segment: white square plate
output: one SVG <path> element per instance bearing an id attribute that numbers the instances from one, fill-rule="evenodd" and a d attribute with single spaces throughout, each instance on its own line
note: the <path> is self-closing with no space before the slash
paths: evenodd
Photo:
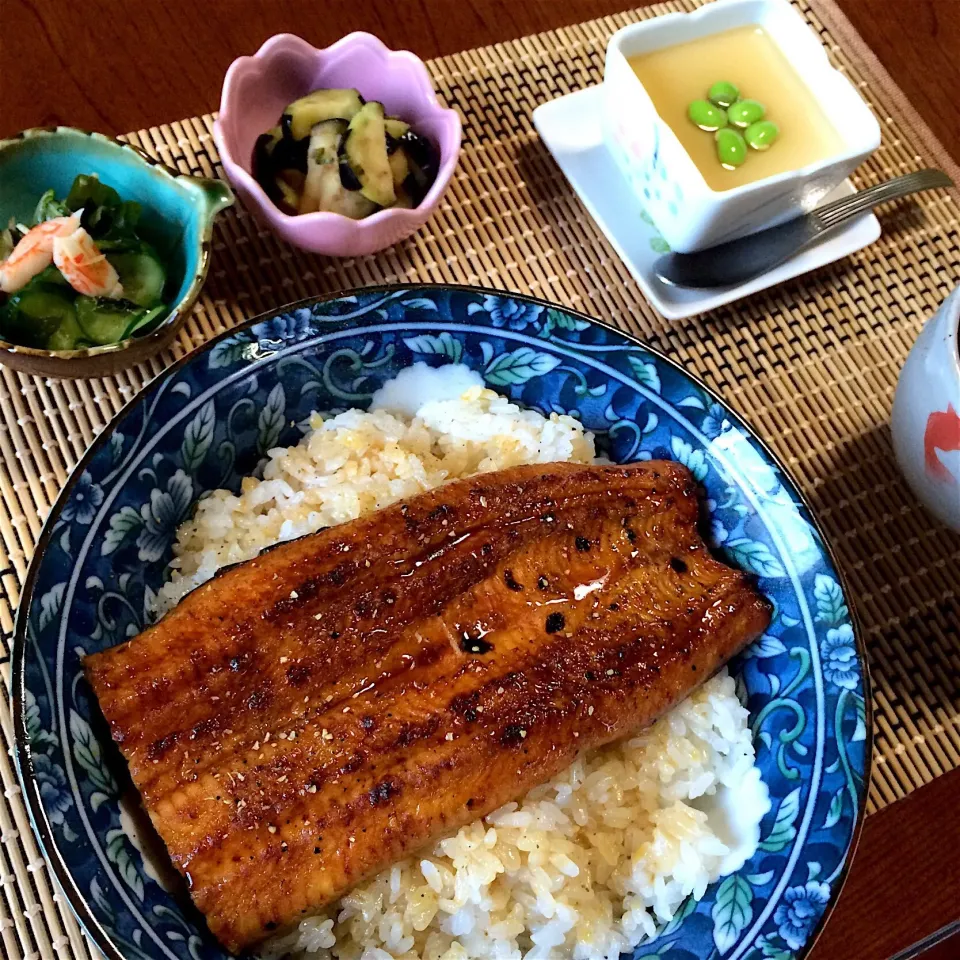
<path id="1" fill-rule="evenodd" d="M 600 128 L 601 86 L 594 86 L 562 97 L 537 107 L 532 114 L 536 129 L 581 201 L 642 289 L 647 300 L 667 319 L 680 319 L 705 312 L 770 287 L 854 253 L 877 240 L 881 232 L 879 223 L 872 212 L 850 221 L 848 226 L 823 242 L 798 255 L 768 273 L 739 286 L 709 290 L 697 290 L 666 286 L 655 277 L 652 268 L 657 257 L 669 250 L 621 174 L 603 142 Z M 857 192 L 848 179 L 824 199 L 824 203 Z"/>

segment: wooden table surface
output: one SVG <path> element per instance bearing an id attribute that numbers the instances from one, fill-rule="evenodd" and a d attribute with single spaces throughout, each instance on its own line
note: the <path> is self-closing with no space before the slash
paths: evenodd
<path id="1" fill-rule="evenodd" d="M 217 109 L 222 76 L 234 57 L 253 52 L 272 33 L 294 32 L 320 47 L 357 28 L 375 33 L 393 47 L 406 47 L 427 58 L 590 19 L 636 5 L 643 0 L 285 0 L 91 0 L 0 0 L 0 61 L 6 65 L 0 95 L 0 137 L 30 126 L 63 123 L 117 134 Z M 810 960 L 883 960 L 916 955 L 909 948 L 960 919 L 960 770 L 955 770 L 868 819 L 844 893 Z M 960 0 L 839 0 L 843 10 L 954 158 L 960 159 Z M 924 953 L 925 960 L 960 958 L 960 933 Z"/>

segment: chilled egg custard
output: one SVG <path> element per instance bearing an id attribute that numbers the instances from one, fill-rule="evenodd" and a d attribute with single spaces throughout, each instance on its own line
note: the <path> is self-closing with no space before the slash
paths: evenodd
<path id="1" fill-rule="evenodd" d="M 628 61 L 646 90 L 661 118 L 669 125 L 711 189 L 721 191 L 810 165 L 842 151 L 845 143 L 808 87 L 768 33 L 760 26 L 748 25 L 631 57 Z"/>

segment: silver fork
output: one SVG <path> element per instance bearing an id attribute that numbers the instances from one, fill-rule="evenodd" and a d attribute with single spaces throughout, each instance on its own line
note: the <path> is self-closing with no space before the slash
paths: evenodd
<path id="1" fill-rule="evenodd" d="M 850 219 L 882 203 L 921 191 L 954 185 L 952 179 L 940 170 L 925 169 L 889 180 L 823 206 L 783 224 L 707 249 L 690 253 L 671 253 L 659 258 L 653 265 L 654 272 L 662 282 L 672 285 L 694 288 L 713 288 L 739 285 L 769 271 L 803 250 L 820 242 Z"/>
<path id="2" fill-rule="evenodd" d="M 849 218 L 883 203 L 900 198 L 913 193 L 941 187 L 949 187 L 954 183 L 949 176 L 942 171 L 935 169 L 925 169 L 897 177 L 825 205 L 814 210 L 812 214 L 819 219 L 824 229 L 828 229 Z"/>

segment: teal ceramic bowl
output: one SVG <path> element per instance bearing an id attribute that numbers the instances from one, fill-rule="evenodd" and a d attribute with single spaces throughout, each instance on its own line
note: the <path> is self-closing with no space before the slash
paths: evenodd
<path id="1" fill-rule="evenodd" d="M 12 139 L 0 140 L 0 223 L 5 224 L 12 215 L 22 220 L 31 218 L 38 199 L 50 187 L 60 196 L 65 195 L 78 174 L 97 174 L 103 182 L 115 188 L 125 200 L 135 200 L 144 208 L 139 232 L 163 254 L 168 266 L 168 301 L 172 308 L 162 324 L 146 335 L 107 345 L 72 351 L 52 351 L 16 345 L 0 340 L 0 362 L 22 371 L 54 377 L 93 377 L 111 374 L 143 360 L 167 345 L 185 320 L 198 295 L 208 269 L 213 220 L 218 212 L 235 202 L 230 188 L 221 181 L 178 174 L 144 155 L 137 148 L 106 136 L 67 127 L 28 129 Z"/>

